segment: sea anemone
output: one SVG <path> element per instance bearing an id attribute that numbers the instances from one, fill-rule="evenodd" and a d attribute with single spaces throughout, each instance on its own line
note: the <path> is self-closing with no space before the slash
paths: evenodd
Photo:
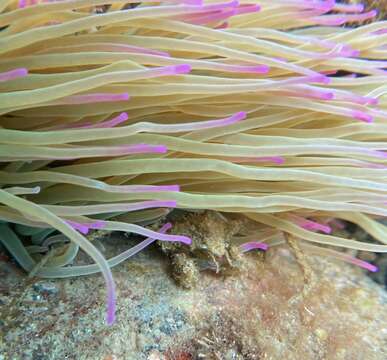
<path id="1" fill-rule="evenodd" d="M 255 231 L 243 236 L 242 252 L 280 243 L 285 232 L 300 240 L 305 249 L 350 261 L 371 270 L 376 269 L 323 245 L 377 252 L 387 252 L 386 228 L 379 220 L 387 215 L 387 164 L 386 57 L 386 22 L 378 21 L 356 28 L 341 26 L 374 18 L 376 11 L 364 11 L 363 6 L 337 3 L 333 0 L 254 0 L 222 2 L 193 0 L 147 1 L 107 0 L 0 0 L 0 204 L 0 240 L 24 270 L 40 277 L 62 277 L 84 275 L 101 271 L 106 279 L 108 298 L 107 323 L 114 323 L 115 293 L 111 267 L 125 260 L 155 240 L 180 242 L 188 246 L 191 240 L 185 236 L 165 234 L 172 224 L 166 224 L 157 232 L 143 227 L 165 217 L 171 208 L 216 210 L 225 213 L 241 213 L 258 223 Z M 136 233 L 148 238 L 134 248 L 107 261 L 86 235 L 91 229 Z M 382 244 L 366 243 L 329 234 L 342 220 L 358 224 Z M 95 265 L 76 266 L 72 264 L 80 248 L 94 260 Z M 58 244 L 60 248 L 43 264 L 38 260 Z"/>

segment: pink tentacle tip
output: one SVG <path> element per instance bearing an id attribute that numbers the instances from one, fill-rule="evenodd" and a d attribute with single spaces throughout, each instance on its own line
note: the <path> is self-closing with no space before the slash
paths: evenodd
<path id="1" fill-rule="evenodd" d="M 378 98 L 374 98 L 370 97 L 355 95 L 356 94 L 352 94 L 346 97 L 344 95 L 343 99 L 347 99 L 347 100 L 357 104 L 364 105 L 378 105 L 379 101 Z"/>
<path id="2" fill-rule="evenodd" d="M 129 153 L 127 154 L 134 153 L 132 154 L 141 153 L 166 153 L 167 151 L 167 147 L 163 145 L 158 145 L 140 144 L 137 144 L 133 145 L 123 145 L 123 148 Z"/>
<path id="3" fill-rule="evenodd" d="M 282 156 L 272 156 L 270 157 L 260 157 L 254 158 L 255 161 L 262 162 L 272 162 L 276 164 L 280 165 L 284 164 L 285 160 Z"/>
<path id="4" fill-rule="evenodd" d="M 236 122 L 246 119 L 247 115 L 248 114 L 244 111 L 243 111 L 236 113 L 231 116 L 230 119 L 231 120 Z"/>
<path id="5" fill-rule="evenodd" d="M 167 153 L 168 150 L 166 146 L 162 145 L 155 145 L 157 146 L 152 146 L 148 147 L 153 151 L 151 152 L 160 153 Z"/>
<path id="6" fill-rule="evenodd" d="M 350 57 L 359 57 L 361 53 L 361 51 L 356 49 L 354 49 L 350 51 L 349 50 L 348 55 Z"/>
<path id="7" fill-rule="evenodd" d="M 118 115 L 118 116 L 114 118 L 114 120 L 119 121 L 125 121 L 129 119 L 127 118 L 129 118 L 127 113 L 126 112 L 122 112 L 122 113 Z"/>
<path id="8" fill-rule="evenodd" d="M 281 165 L 285 163 L 285 158 L 280 156 L 274 156 L 272 157 L 267 157 L 266 160 L 270 161 L 276 164 Z"/>
<path id="9" fill-rule="evenodd" d="M 261 10 L 261 6 L 257 4 L 245 4 L 239 6 L 236 11 L 236 15 L 246 14 L 255 12 L 259 12 Z"/>
<path id="10" fill-rule="evenodd" d="M 315 231 L 320 231 L 324 233 L 329 234 L 332 232 L 332 228 L 328 225 L 326 224 L 322 224 L 318 222 L 307 219 L 300 216 L 294 215 L 289 215 L 290 219 L 299 226 L 306 230 Z"/>
<path id="11" fill-rule="evenodd" d="M 19 77 L 23 77 L 27 76 L 29 72 L 28 73 L 28 69 L 24 68 L 20 68 L 15 70 L 18 76 Z"/>
<path id="12" fill-rule="evenodd" d="M 379 270 L 380 269 L 376 266 L 367 262 L 363 261 L 362 260 L 363 265 L 362 267 L 372 272 L 378 272 Z"/>
<path id="13" fill-rule="evenodd" d="M 333 92 L 321 92 L 320 95 L 320 99 L 325 100 L 333 100 L 335 96 Z"/>
<path id="14" fill-rule="evenodd" d="M 113 127 L 114 126 L 119 124 L 128 120 L 128 114 L 125 112 L 121 113 L 121 114 L 114 118 L 109 121 L 108 120 L 109 125 Z"/>
<path id="15" fill-rule="evenodd" d="M 379 104 L 379 99 L 377 98 L 368 97 L 364 97 L 365 103 L 367 105 L 375 105 L 375 106 Z"/>
<path id="16" fill-rule="evenodd" d="M 372 264 L 354 257 L 347 255 L 345 257 L 347 261 L 362 268 L 372 272 L 378 272 L 379 270 L 380 269 L 376 266 Z"/>
<path id="17" fill-rule="evenodd" d="M 359 260 L 359 266 L 360 266 L 363 268 L 368 270 L 369 271 L 374 272 L 378 272 L 379 270 L 380 269 L 376 266 L 365 261 Z M 360 265 L 360 261 L 362 264 Z"/>
<path id="18" fill-rule="evenodd" d="M 352 113 L 352 117 L 358 120 L 363 121 L 367 123 L 369 123 L 373 122 L 373 117 L 370 115 L 361 111 L 354 110 Z"/>
<path id="19" fill-rule="evenodd" d="M 361 13 L 363 12 L 365 8 L 364 4 L 335 4 L 334 9 L 334 10 L 346 13 L 348 12 Z"/>
<path id="20" fill-rule="evenodd" d="M 336 3 L 336 1 L 334 0 L 327 0 L 327 1 L 320 3 L 322 2 L 312 2 L 315 7 L 315 9 L 320 10 L 324 13 L 331 11 L 335 7 Z"/>
<path id="21" fill-rule="evenodd" d="M 100 123 L 94 124 L 88 124 L 78 127 L 81 128 L 111 128 L 124 122 L 129 118 L 127 113 L 125 112 L 124 112 L 110 120 L 105 121 Z"/>
<path id="22" fill-rule="evenodd" d="M 308 98 L 322 100 L 331 100 L 335 98 L 335 96 L 333 92 L 326 91 L 322 89 L 308 89 L 308 91 L 306 92 L 296 92 L 296 94 L 301 94 L 299 95 L 305 98 Z"/>
<path id="23" fill-rule="evenodd" d="M 101 94 L 99 102 L 109 102 L 122 101 L 126 101 L 130 99 L 130 97 L 128 93 L 120 93 L 116 94 Z M 98 100 L 98 95 L 97 98 Z"/>
<path id="24" fill-rule="evenodd" d="M 134 186 L 134 188 L 131 188 L 133 192 L 180 192 L 180 186 L 178 185 L 154 185 L 156 186 L 150 185 L 140 185 L 138 186 Z"/>
<path id="25" fill-rule="evenodd" d="M 28 70 L 25 68 L 18 68 L 12 70 L 0 73 L 0 82 L 8 81 L 22 77 L 24 77 L 28 75 Z"/>
<path id="26" fill-rule="evenodd" d="M 74 229 L 85 235 L 87 235 L 89 231 L 89 227 L 86 225 L 76 222 L 69 220 L 64 221 Z"/>
<path id="27" fill-rule="evenodd" d="M 159 232 L 163 232 L 164 233 L 172 228 L 172 224 L 169 222 L 165 224 L 160 228 Z"/>
<path id="28" fill-rule="evenodd" d="M 106 226 L 106 222 L 102 220 L 97 220 L 99 221 L 96 221 L 90 224 L 88 224 L 88 227 L 91 229 L 102 229 Z"/>
<path id="29" fill-rule="evenodd" d="M 180 192 L 180 186 L 178 185 L 161 185 L 157 186 L 153 186 L 151 191 L 157 192 L 165 192 L 163 191 L 172 192 Z M 150 190 L 143 189 L 145 190 L 143 191 L 150 191 Z"/>
<path id="30" fill-rule="evenodd" d="M 102 123 L 96 125 L 95 127 L 100 128 L 110 128 L 120 124 L 124 122 L 129 118 L 127 113 L 123 112 L 125 113 L 122 113 L 116 117 L 112 119 Z"/>
<path id="31" fill-rule="evenodd" d="M 123 93 L 121 94 L 117 94 L 116 97 L 117 101 L 126 101 L 130 99 L 130 95 L 127 93 Z"/>
<path id="32" fill-rule="evenodd" d="M 256 65 L 252 66 L 238 65 L 231 65 L 221 64 L 223 69 L 226 71 L 234 72 L 247 73 L 262 74 L 266 74 L 270 71 L 270 67 L 266 65 Z"/>
<path id="33" fill-rule="evenodd" d="M 192 67 L 188 64 L 182 64 L 174 66 L 174 73 L 177 74 L 186 74 L 191 72 L 192 71 Z"/>
<path id="34" fill-rule="evenodd" d="M 387 28 L 383 29 L 381 29 L 373 32 L 370 34 L 375 35 L 382 35 L 387 34 Z"/>
<path id="35" fill-rule="evenodd" d="M 115 307 L 114 310 L 110 310 L 107 312 L 106 321 L 106 322 L 108 326 L 112 326 L 115 322 L 116 318 L 115 317 Z"/>
<path id="36" fill-rule="evenodd" d="M 352 12 L 356 12 L 361 13 L 365 10 L 365 5 L 363 4 L 354 4 L 351 9 Z"/>
<path id="37" fill-rule="evenodd" d="M 210 10 L 220 10 L 231 7 L 235 8 L 239 6 L 240 4 L 239 0 L 231 0 L 231 1 L 223 3 L 210 4 L 206 6 L 204 6 Z"/>
<path id="38" fill-rule="evenodd" d="M 345 16 L 339 17 L 338 17 L 334 15 L 331 16 L 329 15 L 325 16 L 313 18 L 312 17 L 312 21 L 313 21 L 317 24 L 325 26 L 339 26 L 344 24 L 348 21 Z"/>
<path id="39" fill-rule="evenodd" d="M 386 151 L 378 150 L 366 150 L 365 152 L 372 156 L 379 158 L 383 158 L 381 159 L 387 158 L 387 153 Z"/>
<path id="40" fill-rule="evenodd" d="M 307 230 L 316 231 L 320 231 L 326 234 L 330 234 L 332 231 L 331 227 L 327 225 L 325 225 L 310 221 L 311 220 L 306 220 L 305 222 L 301 223 L 300 224 L 301 227 Z"/>
<path id="41" fill-rule="evenodd" d="M 248 242 L 241 245 L 240 244 L 240 249 L 243 253 L 246 252 L 256 249 L 262 250 L 265 251 L 268 249 L 268 245 L 264 243 L 260 242 L 252 241 L 254 242 Z"/>
<path id="42" fill-rule="evenodd" d="M 187 245 L 191 245 L 192 243 L 192 239 L 190 237 L 184 236 L 177 236 L 177 241 L 183 243 Z"/>
<path id="43" fill-rule="evenodd" d="M 253 66 L 251 67 L 251 71 L 255 73 L 265 74 L 269 72 L 270 71 L 270 67 L 266 65 L 256 65 L 258 66 Z M 282 61 L 286 62 L 287 61 L 283 59 L 280 61 Z"/>
<path id="44" fill-rule="evenodd" d="M 307 77 L 307 81 L 309 82 L 313 82 L 317 83 L 326 84 L 324 85 L 330 84 L 331 80 L 329 77 L 323 74 L 318 74 L 320 75 L 311 76 Z"/>
<path id="45" fill-rule="evenodd" d="M 115 318 L 116 306 L 116 301 L 115 286 L 113 280 L 112 278 L 108 285 L 107 305 L 106 322 L 108 326 L 110 326 L 114 324 L 116 317 Z"/>
<path id="46" fill-rule="evenodd" d="M 378 15 L 378 11 L 376 10 L 372 10 L 370 11 L 365 13 L 357 14 L 351 14 L 343 16 L 344 22 L 357 21 L 363 21 L 374 18 L 375 17 Z"/>
<path id="47" fill-rule="evenodd" d="M 173 200 L 169 201 L 158 201 L 159 203 L 159 207 L 174 208 L 176 208 L 177 204 L 177 202 Z"/>

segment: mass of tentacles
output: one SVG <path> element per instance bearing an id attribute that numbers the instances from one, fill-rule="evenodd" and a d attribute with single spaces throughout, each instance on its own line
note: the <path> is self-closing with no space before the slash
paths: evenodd
<path id="1" fill-rule="evenodd" d="M 387 252 L 387 231 L 381 220 L 387 215 L 387 60 L 387 21 L 374 21 L 376 10 L 366 11 L 362 5 L 345 4 L 332 0 L 239 0 L 171 0 L 165 1 L 109 0 L 0 0 L 0 242 L 27 273 L 46 278 L 76 276 L 102 272 L 107 285 L 107 323 L 114 323 L 116 300 L 112 267 L 126 260 L 154 241 L 174 241 L 188 247 L 192 239 L 167 232 L 174 225 L 164 220 L 172 208 L 217 211 L 223 214 L 238 213 L 255 222 L 257 228 L 234 239 L 243 252 L 275 246 L 283 242 L 285 234 L 290 234 L 308 251 L 345 260 L 375 272 L 375 267 L 349 255 L 342 249 Z M 93 229 L 139 234 L 145 239 L 134 247 L 107 259 L 87 235 Z M 371 244 L 339 236 L 333 231 L 349 223 L 356 224 L 377 240 Z M 90 265 L 76 265 L 76 259 L 81 250 L 94 260 Z"/>

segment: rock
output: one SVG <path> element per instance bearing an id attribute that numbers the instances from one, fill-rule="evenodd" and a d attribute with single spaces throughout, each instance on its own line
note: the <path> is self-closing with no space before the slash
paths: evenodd
<path id="1" fill-rule="evenodd" d="M 207 271 L 200 272 L 200 280 L 194 289 L 185 290 L 177 286 L 168 272 L 168 259 L 154 246 L 114 269 L 118 299 L 117 321 L 111 328 L 105 325 L 104 282 L 100 275 L 49 282 L 40 280 L 26 289 L 22 287 L 24 279 L 19 272 L 8 271 L 0 282 L 13 285 L 3 297 L 3 340 L 0 345 L 0 354 L 5 359 L 124 359 L 143 360 L 150 359 L 171 360 L 216 359 L 294 359 L 313 360 L 320 359 L 383 360 L 387 358 L 387 296 L 385 291 L 366 276 L 363 271 L 346 264 L 315 256 L 308 256 L 308 262 L 318 280 L 304 298 L 299 296 L 305 287 L 302 272 L 290 252 L 280 248 L 271 248 L 264 258 L 254 253 L 244 255 L 245 266 L 242 271 L 232 276 L 224 276 Z M 129 247 L 126 237 L 113 238 L 105 244 L 106 249 L 116 253 Z M 28 300 L 30 295 L 41 291 L 50 293 L 52 284 L 58 291 L 36 303 Z M 43 306 L 47 308 L 45 312 L 32 311 Z M 25 297 L 19 297 L 24 290 Z"/>

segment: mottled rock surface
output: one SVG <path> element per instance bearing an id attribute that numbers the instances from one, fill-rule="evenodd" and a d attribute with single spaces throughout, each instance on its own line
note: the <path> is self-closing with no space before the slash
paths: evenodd
<path id="1" fill-rule="evenodd" d="M 387 296 L 384 290 L 367 277 L 363 271 L 346 264 L 320 257 L 308 256 L 308 261 L 316 276 L 316 280 L 302 298 L 305 281 L 299 266 L 287 247 L 270 249 L 267 254 L 257 253 L 246 254 L 244 264 L 239 274 L 225 277 L 208 270 L 200 272 L 201 278 L 194 289 L 186 290 L 176 286 L 170 275 L 170 264 L 155 245 L 113 270 L 118 292 L 117 323 L 110 328 L 104 325 L 105 293 L 103 278 L 98 275 L 75 279 L 26 281 L 24 275 L 4 255 L 0 260 L 2 320 L 2 340 L 0 344 L 0 359 L 131 359 L 135 360 L 150 359 L 180 360 L 199 359 L 305 359 L 383 360 L 387 358 Z M 113 236 L 104 242 L 106 253 L 124 250 L 133 243 L 124 237 Z"/>

